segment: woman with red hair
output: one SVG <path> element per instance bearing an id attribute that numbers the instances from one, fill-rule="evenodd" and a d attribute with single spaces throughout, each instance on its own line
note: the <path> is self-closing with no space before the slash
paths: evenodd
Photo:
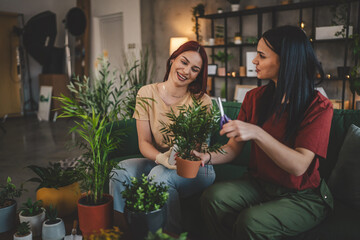
<path id="1" fill-rule="evenodd" d="M 114 210 L 120 212 L 124 212 L 125 201 L 122 197 L 121 193 L 124 189 L 122 182 L 130 183 L 130 177 L 139 177 L 144 173 L 150 177 L 153 176 L 156 182 L 165 182 L 169 187 L 169 198 L 167 202 L 167 221 L 165 227 L 167 231 L 178 233 L 182 232 L 179 197 L 186 197 L 201 191 L 213 183 L 215 179 L 215 173 L 212 166 L 205 168 L 201 167 L 196 178 L 190 179 L 183 178 L 177 175 L 176 170 L 176 165 L 169 164 L 169 158 L 171 150 L 167 145 L 163 143 L 163 137 L 160 129 L 162 128 L 161 121 L 166 123 L 170 120 L 165 116 L 172 108 L 177 114 L 179 106 L 192 104 L 192 96 L 203 101 L 203 105 L 211 105 L 211 98 L 205 93 L 207 85 L 207 55 L 204 48 L 197 41 L 189 41 L 179 47 L 170 57 L 167 62 L 166 73 L 163 82 L 146 85 L 139 90 L 137 99 L 136 110 L 133 117 L 136 119 L 138 138 L 140 151 L 145 158 L 135 158 L 122 161 L 118 165 L 127 171 L 117 170 L 113 172 L 119 171 L 110 182 L 110 192 L 114 199 Z M 141 99 L 154 99 L 146 104 L 141 104 Z"/>

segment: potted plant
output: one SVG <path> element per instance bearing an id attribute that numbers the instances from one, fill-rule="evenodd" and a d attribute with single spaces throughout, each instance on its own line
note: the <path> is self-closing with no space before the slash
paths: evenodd
<path id="1" fill-rule="evenodd" d="M 163 232 L 161 228 L 154 233 L 150 232 L 149 232 L 145 240 L 186 240 L 187 238 L 187 233 L 181 233 L 179 237 L 173 237 L 169 235 L 168 234 Z"/>
<path id="2" fill-rule="evenodd" d="M 57 240 L 64 239 L 66 233 L 65 231 L 65 227 L 64 223 L 62 219 L 57 217 L 57 211 L 58 213 L 56 206 L 55 206 L 51 204 L 47 209 L 46 214 L 46 218 L 48 219 L 44 221 L 42 225 L 42 239 L 45 240 Z"/>
<path id="3" fill-rule="evenodd" d="M 33 239 L 32 236 L 31 228 L 29 222 L 23 222 L 19 224 L 14 235 L 13 234 L 13 239 L 16 240 L 31 240 Z"/>
<path id="4" fill-rule="evenodd" d="M 0 187 L 1 191 L 0 192 L 0 233 L 9 231 L 10 230 L 15 226 L 16 210 L 16 201 L 13 199 L 20 197 L 23 191 L 25 191 L 22 184 L 19 189 L 16 189 L 16 186 L 11 182 L 11 178 L 7 176 L 7 180 L 6 184 L 1 184 Z"/>
<path id="5" fill-rule="evenodd" d="M 105 193 L 112 170 L 117 167 L 118 162 L 108 159 L 109 154 L 114 150 L 120 147 L 122 136 L 126 134 L 126 129 L 121 129 L 113 130 L 113 122 L 126 115 L 126 99 L 124 95 L 125 91 L 125 86 L 123 82 L 117 87 L 113 86 L 117 77 L 114 71 L 111 74 L 109 68 L 110 64 L 106 57 L 99 58 L 100 67 L 99 74 L 100 77 L 91 90 L 87 84 L 78 82 L 70 85 L 69 89 L 73 92 L 75 97 L 68 98 L 64 96 L 57 98 L 62 104 L 63 113 L 58 117 L 69 118 L 67 117 L 75 118 L 75 126 L 69 131 L 78 133 L 84 141 L 79 144 L 85 151 L 84 160 L 80 160 L 77 168 L 79 176 L 81 180 L 81 187 L 84 192 L 83 196 L 78 200 L 78 212 L 80 229 L 85 237 L 96 230 L 112 228 L 113 216 L 113 200 L 112 196 Z M 121 79 L 126 79 L 126 77 L 121 77 Z M 87 83 L 89 79 L 85 78 Z"/>
<path id="6" fill-rule="evenodd" d="M 19 217 L 20 223 L 23 222 L 29 222 L 33 236 L 35 237 L 41 235 L 41 230 L 42 224 L 45 219 L 45 210 L 42 206 L 42 202 L 41 200 L 33 202 L 32 202 L 31 198 L 28 198 L 27 202 L 23 203 L 22 207 L 19 210 Z"/>
<path id="7" fill-rule="evenodd" d="M 240 0 L 228 0 L 228 1 L 231 5 L 231 11 L 239 11 L 240 7 Z"/>
<path id="8" fill-rule="evenodd" d="M 140 179 L 133 177 L 130 184 L 123 183 L 126 188 L 122 193 L 122 195 L 125 199 L 125 215 L 134 239 L 139 240 L 143 240 L 149 231 L 154 233 L 165 224 L 166 216 L 166 210 L 164 206 L 169 196 L 167 187 L 164 182 L 159 183 L 153 182 L 153 177 L 148 178 L 143 173 Z"/>
<path id="9" fill-rule="evenodd" d="M 193 29 L 193 31 L 196 35 L 197 33 L 198 38 L 197 38 L 200 43 L 202 40 L 202 36 L 200 34 L 200 25 L 198 21 L 196 21 L 196 17 L 199 17 L 204 16 L 205 10 L 205 5 L 201 3 L 193 7 L 192 8 L 192 19 L 191 19 L 194 24 Z"/>
<path id="10" fill-rule="evenodd" d="M 178 175 L 188 178 L 192 178 L 196 177 L 198 171 L 201 163 L 199 158 L 193 155 L 192 152 L 194 150 L 205 153 L 216 152 L 224 153 L 219 143 L 209 147 L 206 143 L 210 135 L 213 134 L 219 130 L 220 115 L 218 109 L 213 106 L 211 108 L 207 105 L 202 105 L 202 101 L 194 98 L 192 105 L 186 106 L 185 105 L 178 107 L 179 111 L 178 115 L 172 110 L 166 114 L 170 121 L 169 123 L 161 122 L 162 126 L 161 131 L 163 134 L 164 142 L 170 146 L 174 146 L 175 150 L 177 153 L 176 162 Z"/>
<path id="11" fill-rule="evenodd" d="M 59 216 L 66 216 L 74 212 L 77 208 L 77 202 L 81 195 L 79 184 L 79 176 L 75 168 L 71 167 L 66 168 L 62 168 L 59 163 L 49 163 L 49 167 L 42 167 L 35 165 L 31 165 L 27 167 L 39 176 L 32 178 L 27 181 L 39 183 L 36 193 L 36 200 L 42 200 L 42 206 L 46 209 L 53 205 L 58 209 Z"/>
<path id="12" fill-rule="evenodd" d="M 218 60 L 221 64 L 219 65 L 222 66 L 218 68 L 218 75 L 221 76 L 225 76 L 226 74 L 225 65 L 224 65 L 226 61 L 230 61 L 233 57 L 233 55 L 231 54 L 227 54 L 227 56 L 226 56 L 224 51 L 219 50 L 215 55 L 212 55 L 217 62 Z"/>
<path id="13" fill-rule="evenodd" d="M 352 41 L 351 48 L 352 52 L 355 62 L 357 62 L 357 65 L 354 66 L 351 71 L 350 86 L 351 91 L 354 95 L 356 92 L 360 97 L 360 62 L 359 64 L 360 58 L 360 35 L 358 34 L 354 34 L 353 36 L 352 34 L 353 43 Z"/>

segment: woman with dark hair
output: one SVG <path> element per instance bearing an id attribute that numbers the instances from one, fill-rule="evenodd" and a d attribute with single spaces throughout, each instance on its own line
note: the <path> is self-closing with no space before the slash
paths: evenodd
<path id="1" fill-rule="evenodd" d="M 124 212 L 125 201 L 122 197 L 121 192 L 125 189 L 122 182 L 130 183 L 130 177 L 140 177 L 143 173 L 149 176 L 153 176 L 155 182 L 165 182 L 169 187 L 169 198 L 167 202 L 167 222 L 165 226 L 166 230 L 176 233 L 182 232 L 179 197 L 186 197 L 202 190 L 213 183 L 215 178 L 215 174 L 213 168 L 200 168 L 199 172 L 196 178 L 190 179 L 183 178 L 177 175 L 176 170 L 176 165 L 169 164 L 169 158 L 171 150 L 163 141 L 163 137 L 160 129 L 162 128 L 161 121 L 166 123 L 170 120 L 165 116 L 172 108 L 175 113 L 179 111 L 177 107 L 184 105 L 189 105 L 193 103 L 193 97 L 201 100 L 203 105 L 211 105 L 211 98 L 205 93 L 207 85 L 207 55 L 203 47 L 197 42 L 193 41 L 189 41 L 180 46 L 170 57 L 167 62 L 166 74 L 163 82 L 146 85 L 139 90 L 137 97 L 136 110 L 133 117 L 136 119 L 139 147 L 144 158 L 137 158 L 125 160 L 119 163 L 120 167 L 127 171 L 120 170 L 114 175 L 114 179 L 110 181 L 110 192 L 114 199 L 114 209 L 118 212 Z M 149 104 L 141 104 L 141 99 L 153 99 L 147 101 Z"/>
<path id="2" fill-rule="evenodd" d="M 326 158 L 328 142 L 333 111 L 331 102 L 320 93 L 314 89 L 315 76 L 319 72 L 323 77 L 323 71 L 304 32 L 300 28 L 292 26 L 284 26 L 266 31 L 258 42 L 257 55 L 252 61 L 256 66 L 257 78 L 262 79 L 269 79 L 270 83 L 252 90 L 247 93 L 240 110 L 237 120 L 230 121 L 224 125 L 219 134 L 228 136 L 229 140 L 223 148 L 227 154 L 203 154 L 193 152 L 206 163 L 219 164 L 229 162 L 236 158 L 240 153 L 246 141 L 251 141 L 251 151 L 248 174 L 240 179 L 219 183 L 212 186 L 203 193 L 201 200 L 201 207 L 205 223 L 215 239 L 281 239 L 286 236 L 293 236 L 312 228 L 321 222 L 332 209 L 332 197 L 325 182 L 321 180 L 318 169 L 319 165 L 319 158 Z"/>

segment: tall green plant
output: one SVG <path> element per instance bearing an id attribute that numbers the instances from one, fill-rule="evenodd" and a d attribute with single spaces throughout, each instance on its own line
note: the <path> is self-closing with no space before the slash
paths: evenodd
<path id="1" fill-rule="evenodd" d="M 180 113 L 176 114 L 173 109 L 168 113 L 166 115 L 171 122 L 167 123 L 161 121 L 162 127 L 160 130 L 163 134 L 164 141 L 167 145 L 172 146 L 176 145 L 175 150 L 181 158 L 188 160 L 195 161 L 200 160 L 195 156 L 190 153 L 194 150 L 205 153 L 216 152 L 224 153 L 219 143 L 212 146 L 207 146 L 206 142 L 210 135 L 219 130 L 220 115 L 218 109 L 213 106 L 211 108 L 207 105 L 202 105 L 202 101 L 193 98 L 193 104 L 187 106 L 185 105 L 178 107 Z"/>
<path id="2" fill-rule="evenodd" d="M 7 177 L 7 181 L 6 184 L 0 184 L 0 190 L 1 188 L 0 195 L 0 208 L 8 206 L 12 204 L 12 202 L 8 200 L 14 200 L 14 198 L 17 198 L 21 196 L 23 191 L 27 191 L 23 188 L 23 184 L 21 184 L 20 188 L 17 189 L 15 185 L 12 182 L 10 177 Z"/>

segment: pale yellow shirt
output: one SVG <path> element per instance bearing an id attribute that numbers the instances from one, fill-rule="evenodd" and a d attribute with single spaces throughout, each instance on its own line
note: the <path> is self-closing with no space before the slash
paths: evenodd
<path id="1" fill-rule="evenodd" d="M 187 105 L 192 105 L 192 94 L 189 92 L 182 97 L 177 103 L 172 105 L 168 105 L 164 102 L 160 96 L 157 86 L 160 83 L 154 83 L 142 87 L 138 92 L 136 103 L 134 116 L 132 117 L 138 120 L 149 120 L 154 145 L 159 151 L 163 152 L 168 150 L 170 148 L 163 141 L 163 134 L 159 131 L 163 127 L 160 121 L 167 123 L 169 123 L 169 119 L 165 114 L 171 111 L 171 107 L 174 110 L 175 114 L 179 114 L 178 106 Z M 141 105 L 140 106 L 138 97 L 152 98 L 155 101 L 147 100 L 149 105 L 146 104 L 144 109 Z M 211 98 L 206 94 L 204 94 L 201 99 L 203 105 L 212 105 Z"/>

